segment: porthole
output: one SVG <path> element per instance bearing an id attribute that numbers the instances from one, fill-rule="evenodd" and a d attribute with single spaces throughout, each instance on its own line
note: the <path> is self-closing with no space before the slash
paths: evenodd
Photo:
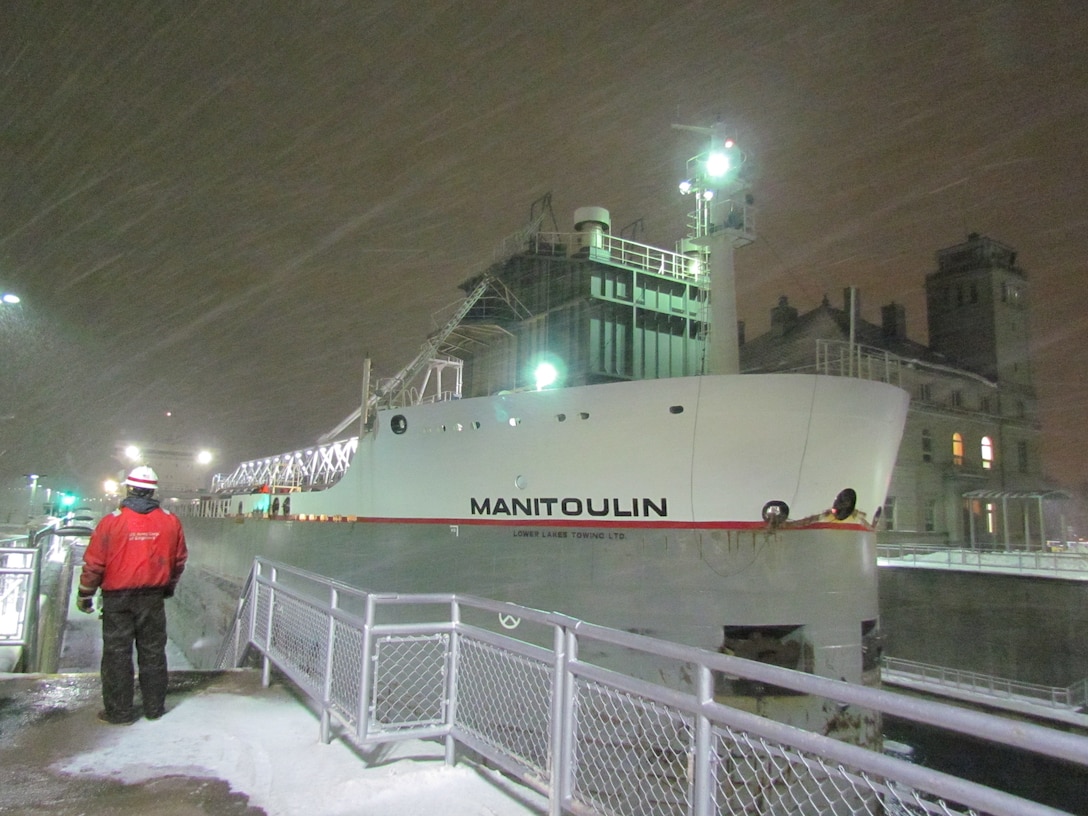
<path id="1" fill-rule="evenodd" d="M 390 428 L 394 434 L 403 434 L 407 429 L 407 420 L 405 416 L 399 414 L 393 416 L 390 421 Z"/>
<path id="2" fill-rule="evenodd" d="M 683 413 L 684 409 L 683 405 L 674 405 L 669 407 L 669 412 L 672 414 L 678 414 Z"/>
<path id="3" fill-rule="evenodd" d="M 517 427 L 521 422 L 520 418 L 514 417 L 510 417 L 508 420 L 508 424 L 512 427 Z"/>
<path id="4" fill-rule="evenodd" d="M 583 420 L 588 420 L 590 416 L 588 412 L 580 412 L 579 417 Z"/>
<path id="5" fill-rule="evenodd" d="M 475 430 L 479 430 L 481 427 L 481 423 L 478 421 L 474 421 L 471 423 L 471 427 Z"/>
<path id="6" fill-rule="evenodd" d="M 564 422 L 567 418 L 565 414 L 564 413 L 560 413 L 556 415 L 556 418 L 558 422 Z"/>

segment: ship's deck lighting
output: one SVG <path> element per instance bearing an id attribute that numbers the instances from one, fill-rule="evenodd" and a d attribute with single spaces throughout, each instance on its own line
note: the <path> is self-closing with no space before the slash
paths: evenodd
<path id="1" fill-rule="evenodd" d="M 545 362 L 538 365 L 534 372 L 534 376 L 537 390 L 542 390 L 554 384 L 558 378 L 558 371 L 553 364 Z"/>

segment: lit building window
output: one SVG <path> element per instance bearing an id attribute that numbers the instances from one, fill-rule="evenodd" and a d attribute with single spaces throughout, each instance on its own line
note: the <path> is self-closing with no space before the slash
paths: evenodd
<path id="1" fill-rule="evenodd" d="M 980 451 L 981 453 L 982 467 L 985 469 L 992 469 L 994 454 L 993 443 L 990 437 L 984 436 L 981 441 Z"/>
<path id="2" fill-rule="evenodd" d="M 962 435 L 958 432 L 953 434 L 952 439 L 952 457 L 953 465 L 962 466 L 964 462 L 964 444 Z"/>
<path id="3" fill-rule="evenodd" d="M 992 503 L 986 503 L 984 507 L 986 527 L 987 534 L 993 535 L 996 531 L 996 506 Z"/>

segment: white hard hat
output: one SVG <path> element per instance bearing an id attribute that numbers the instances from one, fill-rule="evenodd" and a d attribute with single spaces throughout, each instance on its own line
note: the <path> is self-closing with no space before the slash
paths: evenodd
<path id="1" fill-rule="evenodd" d="M 136 488 L 141 488 L 145 489 L 156 490 L 158 485 L 158 480 L 157 475 L 153 469 L 147 466 L 138 466 L 131 471 L 123 484 Z"/>

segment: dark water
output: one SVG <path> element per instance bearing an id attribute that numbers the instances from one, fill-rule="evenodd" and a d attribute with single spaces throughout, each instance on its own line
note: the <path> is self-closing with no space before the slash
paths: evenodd
<path id="1" fill-rule="evenodd" d="M 1088 816 L 1088 769 L 1058 760 L 1040 756 L 986 741 L 884 715 L 884 731 L 886 737 L 915 747 L 918 764 L 1081 816 Z"/>

